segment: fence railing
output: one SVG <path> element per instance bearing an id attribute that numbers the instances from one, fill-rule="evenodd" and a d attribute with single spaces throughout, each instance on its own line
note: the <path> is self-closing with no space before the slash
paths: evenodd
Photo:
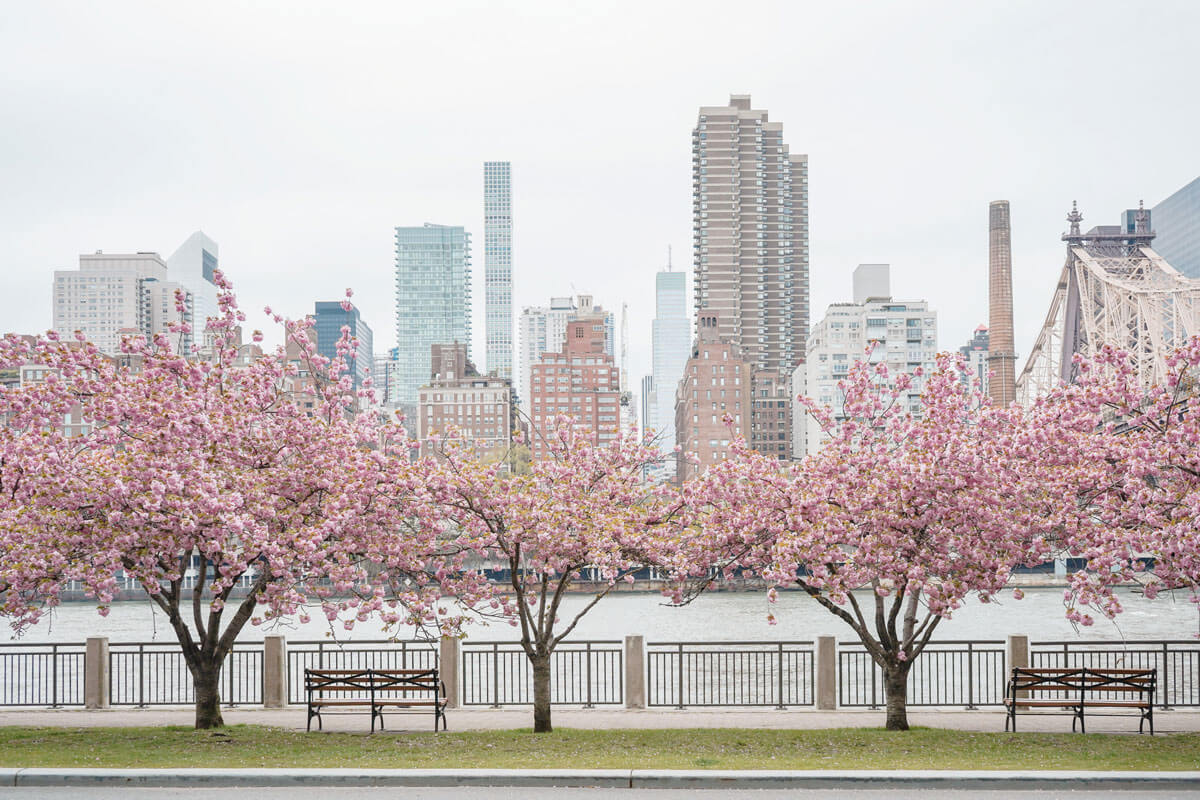
<path id="1" fill-rule="evenodd" d="M 287 642 L 287 666 L 288 702 L 296 704 L 307 702 L 304 693 L 304 669 L 433 669 L 438 667 L 437 641 L 354 640 L 341 642 L 315 640 Z"/>
<path id="2" fill-rule="evenodd" d="M 178 644 L 164 642 L 110 643 L 109 694 L 111 704 L 138 706 L 190 704 L 194 702 L 193 679 Z M 226 658 L 219 680 L 221 703 L 228 706 L 262 704 L 262 690 L 263 650 L 259 643 L 241 643 L 235 645 Z"/>
<path id="3" fill-rule="evenodd" d="M 85 643 L 41 644 L 0 644 L 0 706 L 46 706 L 51 708 L 84 704 L 84 665 Z M 20 676 L 20 680 L 10 680 L 8 676 Z"/>
<path id="4" fill-rule="evenodd" d="M 930 643 L 913 663 L 908 676 L 907 704 L 911 706 L 962 706 L 969 709 L 1002 704 L 1008 674 L 1004 640 L 967 641 L 963 640 L 944 640 Z M 882 672 L 860 642 L 839 643 L 837 671 L 839 705 L 843 707 L 862 707 L 877 708 L 885 704 L 885 691 Z"/>
<path id="5" fill-rule="evenodd" d="M 728 642 L 647 642 L 647 705 L 681 708 L 692 706 L 771 706 L 779 708 L 814 705 L 814 646 L 812 641 L 767 642 L 732 641 Z"/>
<path id="6" fill-rule="evenodd" d="M 624 673 L 622 641 L 616 640 L 561 642 L 551 655 L 551 704 L 591 706 L 621 704 L 624 700 Z M 533 677 L 529 659 L 519 643 L 497 641 L 477 642 L 465 641 L 462 646 L 462 702 L 464 706 L 494 706 L 529 704 L 533 702 Z"/>
<path id="7" fill-rule="evenodd" d="M 1157 669 L 1156 704 L 1163 709 L 1200 706 L 1200 640 L 1132 640 L 1124 642 L 1077 641 L 1036 641 L 1030 643 L 1030 666 L 1035 667 L 1072 667 Z M 1127 699 L 1114 694 L 1113 699 Z"/>
<path id="8" fill-rule="evenodd" d="M 562 642 L 551 659 L 551 702 L 588 707 L 643 702 L 650 707 L 810 707 L 817 704 L 817 677 L 831 693 L 821 695 L 822 707 L 834 708 L 833 686 L 838 706 L 875 708 L 885 705 L 884 677 L 860 642 L 824 643 L 820 659 L 813 642 L 650 642 L 643 648 L 638 637 L 628 640 Z M 522 648 L 515 642 L 473 641 L 442 643 L 434 641 L 287 641 L 285 658 L 267 665 L 262 642 L 239 643 L 229 655 L 220 678 L 222 704 L 303 703 L 304 668 L 443 668 L 449 684 L 458 683 L 460 702 L 467 706 L 527 705 L 533 701 L 532 669 Z M 105 703 L 139 707 L 194 703 L 193 681 L 177 644 L 165 642 L 130 642 L 109 644 L 102 674 L 88 660 L 85 643 L 0 644 L 0 706 L 80 706 L 94 701 L 85 697 L 85 675 L 92 675 L 90 687 L 106 687 Z M 1156 702 L 1161 708 L 1200 707 L 1200 640 L 1090 641 L 1035 641 L 1013 636 L 1031 667 L 1098 667 L 1156 669 L 1159 675 Z M 934 641 L 913 663 L 908 680 L 909 706 L 957 706 L 969 709 L 1002 705 L 1009 668 L 1004 640 Z M 639 658 L 625 662 L 632 641 Z M 269 700 L 264 697 L 267 684 L 275 687 Z M 443 652 L 450 664 L 438 664 Z"/>

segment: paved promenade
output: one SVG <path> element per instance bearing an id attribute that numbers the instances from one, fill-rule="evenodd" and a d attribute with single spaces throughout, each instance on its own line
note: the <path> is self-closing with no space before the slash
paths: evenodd
<path id="1" fill-rule="evenodd" d="M 884 726 L 883 710 L 846 710 L 832 711 L 798 710 L 662 710 L 555 708 L 552 719 L 556 727 L 602 729 L 637 728 L 720 728 L 816 729 Z M 105 710 L 0 709 L 0 726 L 60 726 L 67 727 L 192 725 L 195 716 L 192 707 L 159 707 L 147 709 L 124 708 Z M 1006 716 L 999 710 L 965 711 L 959 708 L 942 710 L 909 710 L 910 726 L 1002 733 Z M 501 709 L 452 709 L 447 712 L 450 731 L 518 729 L 532 727 L 532 710 L 518 707 Z M 226 724 L 249 724 L 303 730 L 307 724 L 304 706 L 281 709 L 251 707 L 222 709 Z M 1155 711 L 1155 733 L 1200 732 L 1200 710 Z M 1020 731 L 1071 732 L 1070 714 L 1027 714 L 1017 717 Z M 1136 716 L 1087 717 L 1088 732 L 1137 733 L 1138 723 Z M 359 732 L 369 731 L 369 714 L 327 715 L 324 730 Z M 389 730 L 431 730 L 431 715 L 394 714 L 385 717 Z"/>

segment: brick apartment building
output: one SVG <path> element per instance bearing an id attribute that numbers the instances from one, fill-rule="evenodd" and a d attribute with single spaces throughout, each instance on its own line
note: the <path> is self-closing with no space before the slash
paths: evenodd
<path id="1" fill-rule="evenodd" d="M 565 341 L 561 351 L 543 353 L 540 360 L 531 367 L 530 391 L 531 397 L 530 444 L 534 460 L 548 455 L 547 438 L 553 430 L 554 420 L 560 413 L 574 417 L 576 427 L 592 432 L 594 441 L 602 444 L 616 437 L 620 422 L 620 375 L 612 356 L 606 353 L 606 326 L 602 319 L 568 321 Z"/>

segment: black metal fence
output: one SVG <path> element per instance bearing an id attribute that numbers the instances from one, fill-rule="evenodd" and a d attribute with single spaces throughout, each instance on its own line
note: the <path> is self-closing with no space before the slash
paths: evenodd
<path id="1" fill-rule="evenodd" d="M 1157 669 L 1156 704 L 1163 709 L 1200 706 L 1200 640 L 1146 640 L 1122 642 L 1078 641 L 1037 641 L 1030 644 L 1030 667 L 1072 667 Z M 1115 694 L 1112 699 L 1128 699 Z"/>
<path id="2" fill-rule="evenodd" d="M 647 705 L 681 708 L 711 706 L 772 706 L 778 708 L 813 705 L 815 661 L 813 641 L 764 642 L 731 641 L 727 642 L 652 642 L 647 644 Z"/>
<path id="3" fill-rule="evenodd" d="M 194 688 L 191 674 L 178 644 L 137 642 L 133 643 L 112 643 L 109 647 L 110 668 L 109 673 L 110 704 L 138 706 L 190 704 L 194 702 Z M 229 706 L 262 704 L 262 684 L 263 652 L 261 643 L 243 643 L 235 645 L 226 658 L 219 681 L 219 687 L 222 704 Z"/>
<path id="4" fill-rule="evenodd" d="M 561 642 L 551 656 L 551 704 L 591 706 L 621 704 L 624 698 L 623 642 L 619 640 Z M 518 643 L 497 641 L 477 642 L 465 641 L 462 646 L 462 670 L 460 676 L 463 706 L 481 705 L 492 706 L 533 703 L 532 669 L 527 655 Z"/>
<path id="5" fill-rule="evenodd" d="M 815 705 L 816 656 L 812 641 L 780 642 L 651 642 L 646 645 L 646 702 L 653 707 L 745 706 L 750 707 L 802 707 Z M 1030 667 L 1118 667 L 1159 670 L 1157 702 L 1162 708 L 1200 707 L 1200 640 L 1140 641 L 1035 641 L 1030 645 Z M 1001 705 L 1009 672 L 1003 640 L 933 642 L 913 664 L 908 683 L 909 706 L 958 706 L 972 708 Z M 0 644 L 0 706 L 81 706 L 84 702 L 85 643 Z M 143 706 L 193 703 L 192 679 L 177 643 L 131 642 L 109 644 L 109 686 L 112 705 Z M 374 640 L 341 642 L 323 641 L 287 642 L 287 702 L 302 704 L 304 668 L 437 668 L 440 649 L 436 641 L 401 642 Z M 620 705 L 625 699 L 625 667 L 622 641 L 563 642 L 552 656 L 551 694 L 554 705 Z M 532 669 L 519 643 L 463 641 L 459 679 L 464 706 L 525 705 L 533 700 Z M 837 649 L 837 694 L 840 707 L 882 707 L 886 701 L 882 673 L 860 643 L 840 643 Z M 219 687 L 225 705 L 254 705 L 263 703 L 263 644 L 252 641 L 235 646 L 223 668 Z"/>
<path id="6" fill-rule="evenodd" d="M 287 642 L 288 703 L 304 703 L 304 669 L 435 669 L 438 665 L 438 644 L 433 641 L 356 640 L 341 642 L 315 640 Z"/>
<path id="7" fill-rule="evenodd" d="M 84 661 L 86 645 L 82 643 L 42 644 L 0 644 L 0 706 L 45 706 L 52 707 L 84 705 Z"/>
<path id="8" fill-rule="evenodd" d="M 1005 642 L 1001 640 L 968 641 L 962 640 L 948 640 L 930 643 L 913 663 L 908 676 L 907 704 L 911 706 L 961 706 L 970 709 L 986 706 L 1002 705 L 1007 676 Z M 886 703 L 882 672 L 861 643 L 839 643 L 837 672 L 838 680 L 838 702 L 840 706 L 878 708 Z"/>

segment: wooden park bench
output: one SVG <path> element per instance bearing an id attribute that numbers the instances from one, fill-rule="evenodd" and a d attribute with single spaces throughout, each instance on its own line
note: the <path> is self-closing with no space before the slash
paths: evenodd
<path id="1" fill-rule="evenodd" d="M 1007 709 L 1006 732 L 1010 724 L 1015 733 L 1017 710 L 1042 709 L 1066 709 L 1073 713 L 1072 730 L 1078 725 L 1080 732 L 1085 732 L 1085 712 L 1094 709 L 1129 709 L 1140 713 L 1139 734 L 1147 723 L 1153 736 L 1153 708 L 1156 679 L 1156 669 L 1117 669 L 1084 667 L 1062 668 L 1028 668 L 1014 667 L 1005 694 L 1005 705 Z"/>
<path id="2" fill-rule="evenodd" d="M 369 710 L 371 717 L 371 731 L 374 732 L 376 719 L 383 730 L 383 709 L 415 710 L 433 710 L 435 733 L 441 721 L 442 731 L 446 729 L 446 691 L 436 669 L 305 669 L 304 674 L 308 718 L 306 730 L 311 730 L 311 720 L 317 717 L 319 730 L 322 726 L 322 710 L 333 707 L 349 707 Z"/>

